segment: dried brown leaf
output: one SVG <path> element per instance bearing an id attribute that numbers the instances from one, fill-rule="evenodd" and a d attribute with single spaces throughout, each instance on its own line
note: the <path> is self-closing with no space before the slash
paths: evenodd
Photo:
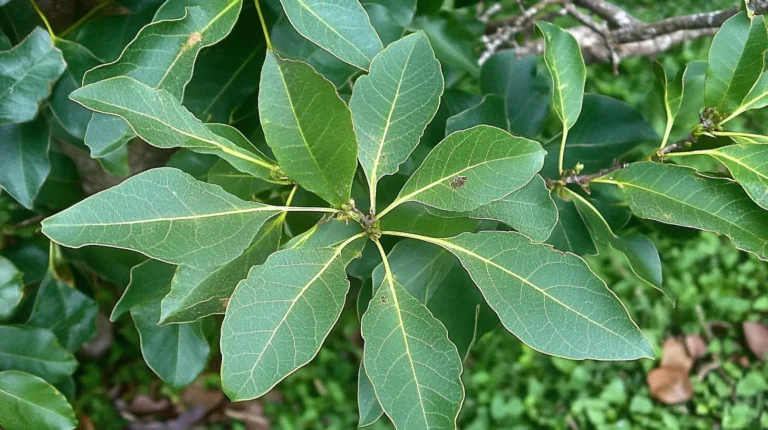
<path id="1" fill-rule="evenodd" d="M 693 394 L 693 387 L 687 372 L 682 369 L 678 368 L 661 367 L 652 370 L 647 376 L 647 381 L 650 391 L 651 396 L 667 404 L 673 404 L 685 402 L 691 399 Z"/>
<path id="2" fill-rule="evenodd" d="M 754 322 L 743 322 L 743 329 L 747 344 L 750 350 L 760 359 L 764 361 L 768 360 L 768 327 L 762 324 Z"/>
<path id="3" fill-rule="evenodd" d="M 684 345 L 676 338 L 670 337 L 665 340 L 662 349 L 661 367 L 679 369 L 683 371 L 687 374 L 693 366 L 693 359 L 688 354 Z"/>
<path id="4" fill-rule="evenodd" d="M 699 335 L 686 335 L 684 338 L 685 345 L 688 353 L 694 361 L 706 355 L 708 349 L 706 341 Z"/>

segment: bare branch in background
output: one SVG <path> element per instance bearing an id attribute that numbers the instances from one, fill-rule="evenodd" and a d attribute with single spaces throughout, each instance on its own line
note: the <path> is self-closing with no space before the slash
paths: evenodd
<path id="1" fill-rule="evenodd" d="M 634 56 L 649 56 L 663 52 L 683 42 L 714 34 L 724 21 L 739 12 L 738 8 L 674 17 L 650 23 L 643 23 L 621 8 L 604 0 L 544 0 L 525 10 L 518 16 L 488 23 L 483 41 L 487 47 L 480 59 L 481 64 L 500 49 L 512 47 L 519 56 L 542 53 L 544 48 L 543 40 L 535 40 L 518 45 L 515 39 L 520 35 L 533 34 L 533 22 L 553 13 L 569 14 L 584 25 L 567 29 L 577 40 L 582 49 L 585 61 L 589 63 L 611 61 L 616 69 L 621 59 Z M 756 14 L 768 13 L 768 0 L 758 0 L 749 4 Z"/>

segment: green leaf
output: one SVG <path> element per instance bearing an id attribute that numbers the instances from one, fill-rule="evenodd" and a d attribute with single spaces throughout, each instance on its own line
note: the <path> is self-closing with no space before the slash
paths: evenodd
<path id="1" fill-rule="evenodd" d="M 511 135 L 503 130 L 488 126 L 478 126 L 470 129 L 454 133 L 449 136 L 433 149 L 416 172 L 411 176 L 390 208 L 409 201 L 417 201 L 439 209 L 462 212 L 472 210 L 499 199 L 527 184 L 542 165 L 545 153 L 537 142 Z"/>
<path id="2" fill-rule="evenodd" d="M 75 429 L 78 423 L 73 410 L 63 395 L 51 385 L 42 379 L 24 372 L 10 370 L 0 372 L 0 427 L 10 430 L 23 430 L 32 428 L 43 429 L 57 429 L 64 430 Z"/>
<path id="3" fill-rule="evenodd" d="M 363 5 L 370 19 L 372 25 L 376 31 L 384 47 L 401 38 L 405 33 L 405 28 L 397 23 L 391 11 L 385 6 L 373 3 L 367 3 Z"/>
<path id="4" fill-rule="evenodd" d="M 234 169 L 231 165 L 223 160 L 218 160 L 207 173 L 207 182 L 221 186 L 225 191 L 238 197 L 244 200 L 257 200 L 256 195 L 273 188 L 275 184 L 270 183 Z"/>
<path id="5" fill-rule="evenodd" d="M 40 377 L 51 383 L 56 383 L 72 375 L 77 366 L 77 362 L 72 354 L 60 345 L 55 336 L 51 331 L 45 329 L 25 326 L 0 326 L 0 337 L 4 340 L 0 345 L 0 370 L 20 370 Z"/>
<path id="6" fill-rule="evenodd" d="M 340 206 L 349 202 L 352 182 L 357 165 L 357 145 L 349 109 L 336 92 L 332 84 L 316 72 L 306 63 L 282 59 L 273 52 L 269 52 L 264 63 L 260 82 L 259 109 L 263 130 L 267 141 L 286 175 L 297 182 L 305 189 L 314 193 L 335 206 Z"/>
<path id="7" fill-rule="evenodd" d="M 178 170 L 170 168 L 158 168 L 139 174 L 110 189 L 97 194 L 43 221 L 43 233 L 59 244 L 71 247 L 98 245 L 134 250 L 153 258 L 171 263 L 204 267 L 220 265 L 239 256 L 251 242 L 259 229 L 270 218 L 283 210 L 278 207 L 243 201 L 226 193 L 217 186 L 200 182 Z"/>
<path id="8" fill-rule="evenodd" d="M 768 145 L 741 144 L 733 145 L 707 150 L 678 153 L 692 155 L 703 154 L 712 156 L 725 165 L 731 173 L 734 179 L 741 185 L 753 201 L 768 211 Z"/>
<path id="9" fill-rule="evenodd" d="M 374 29 L 366 12 L 357 0 L 334 0 L 330 2 L 319 0 L 281 0 L 286 15 L 295 29 L 303 36 L 310 40 L 340 59 L 361 69 L 367 70 L 374 57 L 383 47 L 380 39 Z"/>
<path id="10" fill-rule="evenodd" d="M 706 106 L 717 108 L 720 114 L 727 115 L 738 109 L 763 71 L 763 55 L 768 47 L 768 31 L 762 16 L 748 17 L 746 12 L 741 12 L 726 20 L 715 36 L 710 49 L 706 74 L 704 97 Z"/>
<path id="11" fill-rule="evenodd" d="M 677 79 L 670 83 L 667 78 L 666 72 L 663 65 L 659 62 L 654 62 L 653 66 L 656 79 L 656 85 L 655 89 L 658 93 L 657 98 L 661 103 L 661 109 L 665 114 L 665 122 L 664 135 L 660 147 L 665 147 L 668 140 L 678 112 L 683 99 L 684 87 L 684 74 L 680 74 Z"/>
<path id="12" fill-rule="evenodd" d="M 186 149 L 181 149 L 174 152 L 164 166 L 171 167 L 181 170 L 199 180 L 205 180 L 214 165 L 220 163 L 226 166 L 230 169 L 236 171 L 230 164 L 216 156 L 196 153 Z M 246 175 L 252 178 L 254 176 Z"/>
<path id="13" fill-rule="evenodd" d="M 412 27 L 422 30 L 426 33 L 438 59 L 445 64 L 456 67 L 468 72 L 474 76 L 478 76 L 480 72 L 476 52 L 479 38 L 468 29 L 467 23 L 460 21 L 455 14 L 443 10 L 436 14 L 418 16 L 414 19 Z"/>
<path id="14" fill-rule="evenodd" d="M 567 252 L 571 252 L 577 255 L 594 255 L 598 253 L 589 230 L 578 211 L 574 203 L 563 199 L 553 192 L 552 196 L 558 210 L 558 221 L 546 243 L 553 245 L 556 249 Z"/>
<path id="15" fill-rule="evenodd" d="M 475 231 L 479 222 L 468 217 L 463 213 L 445 212 L 432 209 L 419 203 L 410 202 L 399 206 L 392 211 L 390 215 L 381 220 L 381 228 L 388 230 L 393 230 L 436 237 L 450 237 L 465 232 Z"/>
<path id="16" fill-rule="evenodd" d="M 271 29 L 271 37 L 274 49 L 282 58 L 298 60 L 308 63 L 318 72 L 333 83 L 338 88 L 347 85 L 352 77 L 361 71 L 355 67 L 342 61 L 327 51 L 306 39 L 297 32 L 285 16 L 281 16 Z"/>
<path id="17" fill-rule="evenodd" d="M 323 248 L 336 246 L 340 244 L 350 237 L 362 232 L 360 225 L 356 223 L 349 223 L 338 220 L 329 220 L 329 221 L 318 223 L 307 231 L 293 238 L 283 245 L 282 249 L 309 248 Z"/>
<path id="18" fill-rule="evenodd" d="M 152 20 L 155 11 L 150 10 L 137 14 L 132 14 L 104 16 L 89 20 L 75 30 L 72 35 L 67 38 L 81 45 L 90 51 L 103 62 L 113 62 L 119 57 L 126 46 L 133 40 L 140 30 Z"/>
<path id="19" fill-rule="evenodd" d="M 51 143 L 51 136 L 44 117 L 41 116 L 34 121 L 21 124 L 8 123 L 0 125 L 0 152 L 3 156 L 0 160 L 0 186 L 26 208 L 32 209 L 36 197 L 51 171 L 51 163 L 49 157 L 49 150 Z"/>
<path id="20" fill-rule="evenodd" d="M 507 119 L 504 114 L 505 106 L 505 101 L 501 97 L 493 95 L 485 95 L 479 104 L 448 118 L 446 125 L 446 136 L 456 131 L 467 129 L 477 125 L 489 125 L 500 128 L 505 130 L 509 130 Z"/>
<path id="21" fill-rule="evenodd" d="M 217 155 L 226 160 L 239 170 L 264 179 L 272 179 L 278 167 L 258 154 L 255 148 L 244 148 L 219 135 L 196 118 L 182 106 L 178 99 L 165 90 L 157 90 L 129 77 L 118 77 L 88 85 L 73 92 L 69 97 L 89 109 L 123 118 L 142 139 L 154 146 L 161 148 L 187 148 L 200 153 Z"/>
<path id="22" fill-rule="evenodd" d="M 200 268 L 189 266 L 179 266 L 171 284 L 171 290 L 162 301 L 160 324 L 192 322 L 209 315 L 225 313 L 229 301 L 238 283 L 247 277 L 249 270 L 254 266 L 263 264 L 269 255 L 278 250 L 282 236 L 284 217 L 279 217 L 266 223 L 249 246 L 242 255 L 223 265 L 215 268 Z"/>
<path id="23" fill-rule="evenodd" d="M 586 75 L 586 69 L 579 45 L 575 38 L 569 33 L 557 26 L 546 22 L 537 22 L 537 26 L 544 36 L 545 45 L 544 59 L 552 78 L 553 88 L 552 98 L 554 110 L 562 122 L 564 135 L 575 124 L 581 112 Z"/>
<path id="24" fill-rule="evenodd" d="M 364 362 L 361 362 L 358 374 L 358 406 L 359 416 L 358 427 L 366 427 L 376 422 L 384 414 L 376 396 L 373 385 L 370 380 L 365 370 Z"/>
<path id="25" fill-rule="evenodd" d="M 549 238 L 558 221 L 558 210 L 542 177 L 536 174 L 533 179 L 526 185 L 502 198 L 467 213 L 471 218 L 496 220 L 504 223 L 527 236 L 535 242 L 542 242 Z"/>
<path id="26" fill-rule="evenodd" d="M 272 254 L 263 265 L 252 268 L 247 278 L 239 283 L 229 303 L 222 328 L 221 347 L 223 358 L 221 374 L 223 388 L 229 398 L 236 401 L 256 398 L 271 390 L 278 382 L 313 359 L 328 334 L 340 316 L 349 287 L 344 268 L 355 255 L 353 251 L 342 252 L 346 244 L 360 236 L 354 236 L 334 248 L 304 248 L 288 249 Z"/>
<path id="27" fill-rule="evenodd" d="M 164 295 L 168 294 L 170 290 L 170 285 L 176 271 L 176 267 L 156 260 L 148 259 L 130 269 L 130 281 L 123 294 L 115 306 L 110 317 L 110 321 L 116 321 L 120 316 L 136 307 L 161 301 Z"/>
<path id="28" fill-rule="evenodd" d="M 70 351 L 75 352 L 81 345 L 89 340 L 96 333 L 96 317 L 99 308 L 96 302 L 85 294 L 61 281 L 56 280 L 49 272 L 41 283 L 33 304 L 31 313 L 25 324 L 29 326 L 49 329 L 55 334 L 61 345 Z"/>
<path id="29" fill-rule="evenodd" d="M 406 28 L 411 22 L 414 16 L 416 9 L 417 0 L 367 0 L 364 4 L 380 4 L 390 10 L 394 18 L 399 25 Z"/>
<path id="30" fill-rule="evenodd" d="M 361 323 L 363 337 L 365 341 L 363 358 L 366 371 L 371 381 L 380 404 L 397 428 L 408 429 L 455 428 L 457 416 L 464 398 L 464 389 L 461 382 L 462 364 L 455 346 L 448 338 L 448 332 L 421 302 L 409 294 L 405 288 L 388 274 L 375 293 Z"/>
<path id="31" fill-rule="evenodd" d="M 737 248 L 753 253 L 762 259 L 768 259 L 768 231 L 764 227 L 768 221 L 768 213 L 752 202 L 737 183 L 727 180 L 705 178 L 697 174 L 695 170 L 680 166 L 650 162 L 632 163 L 628 168 L 613 172 L 595 181 L 618 185 L 627 201 L 632 212 L 640 218 L 650 219 L 664 223 L 710 231 L 728 236 Z"/>
<path id="32" fill-rule="evenodd" d="M 742 104 L 734 113 L 738 114 L 740 111 L 760 109 L 768 105 L 768 72 L 764 72 L 760 77 L 744 100 Z"/>
<path id="33" fill-rule="evenodd" d="M 87 126 L 91 118 L 91 112 L 75 103 L 68 98 L 70 93 L 79 88 L 86 71 L 101 64 L 100 60 L 92 53 L 80 44 L 63 39 L 56 39 L 56 47 L 60 49 L 67 66 L 64 73 L 54 86 L 50 101 L 50 108 L 54 117 L 69 134 L 79 140 L 84 140 Z"/>
<path id="34" fill-rule="evenodd" d="M 705 78 L 707 63 L 703 61 L 694 61 L 687 64 L 683 74 L 683 96 L 680 108 L 677 113 L 672 130 L 670 134 L 669 141 L 677 141 L 688 135 L 701 120 L 700 113 L 704 106 L 704 96 Z"/>
<path id="35" fill-rule="evenodd" d="M 540 135 L 544 128 L 544 123 L 549 113 L 552 97 L 552 80 L 545 74 L 537 73 L 537 56 L 518 57 L 513 50 L 498 52 L 483 63 L 480 73 L 480 83 L 482 92 L 486 94 L 494 94 L 502 98 L 504 103 L 503 111 L 507 121 L 506 129 L 514 134 L 530 138 L 534 138 Z"/>
<path id="36" fill-rule="evenodd" d="M 608 223 L 598 210 L 587 200 L 576 192 L 566 188 L 567 192 L 588 228 L 595 242 L 604 246 L 610 246 L 625 256 L 634 274 L 644 281 L 671 298 L 670 292 L 663 288 L 661 263 L 659 255 L 654 244 L 645 235 L 635 234 L 625 237 L 619 237 L 613 232 Z"/>
<path id="37" fill-rule="evenodd" d="M 24 286 L 22 274 L 13 264 L 10 260 L 0 255 L 0 321 L 6 321 L 14 314 L 23 297 L 23 288 Z"/>
<path id="38" fill-rule="evenodd" d="M 496 232 L 466 233 L 453 238 L 437 239 L 392 232 L 384 233 L 423 240 L 443 247 L 458 258 L 482 292 L 488 303 L 496 312 L 506 328 L 535 350 L 564 358 L 575 359 L 628 360 L 654 357 L 653 347 L 632 320 L 619 300 L 589 268 L 584 260 L 575 255 L 559 252 L 546 245 L 532 243 L 522 235 L 512 232 Z"/>
<path id="39" fill-rule="evenodd" d="M 184 93 L 184 105 L 204 122 L 228 123 L 235 108 L 244 102 L 249 95 L 256 92 L 258 88 L 258 82 L 254 77 L 258 75 L 263 63 L 265 44 L 263 37 L 257 37 L 258 32 L 253 31 L 253 24 L 259 21 L 254 7 L 244 7 L 240 17 L 232 32 L 221 42 L 200 52 L 194 70 L 194 74 Z"/>
<path id="40" fill-rule="evenodd" d="M 619 158 L 638 145 L 645 142 L 659 142 L 659 137 L 650 123 L 645 120 L 640 112 L 628 104 L 606 96 L 591 94 L 585 94 L 582 111 L 576 124 L 569 130 L 565 147 L 564 160 L 564 168 L 572 168 L 578 163 L 584 164 L 584 172 L 596 171 L 611 164 L 613 160 Z M 558 174 L 557 167 L 558 152 L 554 145 L 549 145 L 545 166 L 541 173 L 552 178 Z M 690 133 L 690 127 L 685 133 Z"/>
<path id="41" fill-rule="evenodd" d="M 44 30 L 38 27 L 18 45 L 9 50 L 0 52 L 0 124 L 8 122 L 21 123 L 31 121 L 37 116 L 40 103 L 49 97 L 53 85 L 65 70 L 66 65 L 59 50 L 55 48 L 48 33 Z"/>
<path id="42" fill-rule="evenodd" d="M 232 29 L 239 15 L 243 0 L 213 0 L 186 9 L 186 16 L 173 19 L 156 21 L 144 27 L 116 61 L 98 67 L 85 74 L 82 84 L 86 85 L 120 76 L 130 77 L 152 88 L 165 89 L 177 99 L 182 101 L 185 87 L 192 77 L 194 62 L 201 49 L 221 41 Z M 119 148 L 134 136 L 130 128 L 123 120 L 94 114 L 86 135 L 85 142 L 91 149 L 92 156 L 101 157 Z"/>
<path id="43" fill-rule="evenodd" d="M 374 58 L 369 75 L 360 77 L 355 84 L 349 105 L 359 146 L 359 159 L 368 180 L 369 189 L 374 190 L 378 181 L 382 176 L 394 174 L 416 147 L 428 124 L 437 112 L 444 85 L 439 63 L 435 57 L 428 40 L 423 32 L 418 32 L 391 44 Z"/>
<path id="44" fill-rule="evenodd" d="M 202 321 L 186 324 L 173 324 L 160 327 L 158 323 L 160 315 L 160 302 L 154 302 L 132 308 L 130 312 L 140 337 L 142 354 L 147 365 L 165 382 L 175 387 L 181 387 L 193 382 L 205 368 L 210 349 L 202 329 Z"/>

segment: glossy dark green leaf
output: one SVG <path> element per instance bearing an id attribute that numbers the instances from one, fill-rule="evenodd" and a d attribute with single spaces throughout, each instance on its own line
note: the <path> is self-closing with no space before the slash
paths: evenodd
<path id="1" fill-rule="evenodd" d="M 42 281 L 35 297 L 31 313 L 25 324 L 31 326 L 49 329 L 55 334 L 61 345 L 70 351 L 74 352 L 94 335 L 96 331 L 96 316 L 98 312 L 98 306 L 94 299 L 61 281 L 55 279 L 49 274 Z"/>
<path id="2" fill-rule="evenodd" d="M 12 316 L 23 298 L 23 288 L 24 286 L 22 274 L 13 264 L 10 260 L 0 255 L 0 321 L 6 321 Z"/>
<path id="3" fill-rule="evenodd" d="M 340 206 L 349 202 L 352 182 L 357 165 L 357 145 L 349 109 L 336 92 L 332 84 L 303 62 L 282 59 L 273 52 L 269 52 L 264 63 L 261 78 L 259 98 L 259 109 L 262 127 L 267 141 L 285 174 L 304 188 L 316 194 L 333 205 Z"/>
<path id="4" fill-rule="evenodd" d="M 768 47 L 768 30 L 762 16 L 748 17 L 747 12 L 740 12 L 727 20 L 721 27 L 715 36 L 710 49 L 704 95 L 705 105 L 717 108 L 720 114 L 727 115 L 738 109 L 763 71 L 763 55 Z"/>
<path id="5" fill-rule="evenodd" d="M 764 227 L 768 221 L 768 213 L 752 201 L 739 185 L 729 180 L 706 178 L 699 175 L 693 169 L 681 166 L 648 162 L 632 163 L 628 168 L 616 171 L 596 181 L 618 185 L 626 199 L 632 212 L 639 217 L 670 224 L 710 231 L 728 236 L 737 248 L 753 253 L 762 259 L 768 259 L 768 231 Z"/>
<path id="6" fill-rule="evenodd" d="M 357 68 L 339 59 L 303 37 L 293 28 L 288 19 L 283 16 L 276 22 L 271 31 L 271 36 L 274 49 L 283 58 L 303 61 L 309 64 L 317 71 L 339 88 L 347 84 L 354 75 L 361 71 Z"/>
<path id="7" fill-rule="evenodd" d="M 265 50 L 264 40 L 253 30 L 254 23 L 259 21 L 254 7 L 244 7 L 240 17 L 232 32 L 221 42 L 200 52 L 194 70 L 194 74 L 184 93 L 184 103 L 197 117 L 206 122 L 228 123 L 235 108 L 245 101 L 247 97 L 258 90 L 257 77 L 261 69 Z"/>
<path id="8" fill-rule="evenodd" d="M 538 351 L 565 358 L 577 359 L 624 360 L 654 357 L 654 350 L 650 343 L 631 319 L 621 302 L 578 256 L 557 251 L 546 245 L 532 243 L 522 235 L 512 232 L 482 232 L 477 234 L 466 233 L 453 238 L 437 239 L 394 233 L 398 235 L 423 240 L 443 247 L 457 257 L 480 289 L 488 303 L 498 314 L 503 325 L 525 343 Z M 583 339 L 576 344 L 570 340 L 575 338 Z"/>
<path id="9" fill-rule="evenodd" d="M 483 63 L 480 73 L 480 83 L 483 93 L 496 95 L 503 99 L 504 107 L 503 111 L 508 125 L 504 128 L 514 134 L 530 138 L 535 138 L 543 132 L 545 118 L 547 118 L 552 100 L 552 80 L 545 74 L 537 72 L 536 57 L 530 56 L 519 58 L 514 51 L 509 50 L 499 52 Z"/>
<path id="10" fill-rule="evenodd" d="M 77 366 L 77 362 L 72 354 L 60 345 L 53 333 L 46 329 L 24 326 L 0 325 L 0 338 L 4 339 L 0 344 L 0 370 L 17 370 L 26 372 L 42 378 L 51 383 L 56 383 L 72 375 Z"/>
<path id="11" fill-rule="evenodd" d="M 411 202 L 399 206 L 380 221 L 383 229 L 421 234 L 433 237 L 451 237 L 461 233 L 474 231 L 477 227 L 478 222 L 462 214 L 434 210 L 419 203 Z"/>
<path id="12" fill-rule="evenodd" d="M 171 284 L 171 290 L 162 301 L 161 324 L 193 322 L 203 317 L 214 314 L 222 314 L 226 311 L 228 302 L 238 283 L 247 277 L 250 269 L 254 266 L 263 264 L 269 255 L 278 250 L 282 236 L 284 217 L 279 217 L 266 223 L 249 246 L 242 255 L 223 265 L 215 268 L 200 268 L 189 266 L 179 266 Z"/>
<path id="13" fill-rule="evenodd" d="M 683 98 L 684 88 L 684 74 L 679 74 L 678 78 L 669 82 L 664 66 L 660 62 L 655 62 L 653 66 L 656 79 L 655 94 L 655 98 L 661 105 L 661 110 L 665 115 L 665 121 L 664 133 L 661 147 L 665 147 L 668 140 Z"/>
<path id="14" fill-rule="evenodd" d="M 596 171 L 611 165 L 613 160 L 620 157 L 636 146 L 644 142 L 658 142 L 660 138 L 650 123 L 644 120 L 640 112 L 624 102 L 609 97 L 593 94 L 585 94 L 582 111 L 578 121 L 569 131 L 565 148 L 564 165 L 565 169 L 572 168 L 578 163 L 583 163 L 585 172 Z M 547 146 L 548 152 L 543 174 L 548 177 L 557 176 L 558 145 L 551 144 Z"/>
<path id="15" fill-rule="evenodd" d="M 381 41 L 373 27 L 365 10 L 357 0 L 334 0 L 330 1 L 316 0 L 280 0 L 287 17 L 295 29 L 302 35 L 342 60 L 361 69 L 367 70 L 374 57 L 383 47 Z"/>
<path id="16" fill-rule="evenodd" d="M 700 112 L 704 105 L 704 98 L 705 76 L 707 63 L 703 61 L 694 61 L 687 64 L 683 74 L 683 96 L 680 108 L 677 113 L 669 139 L 670 142 L 675 142 L 687 136 L 696 125 L 700 123 Z"/>
<path id="17" fill-rule="evenodd" d="M 478 76 L 480 72 L 477 60 L 476 50 L 478 38 L 467 29 L 466 25 L 458 20 L 455 15 L 446 11 L 442 11 L 433 15 L 422 15 L 413 20 L 413 27 L 423 30 L 427 35 L 438 59 L 443 63 L 456 67 L 468 72 L 474 76 Z"/>
<path id="18" fill-rule="evenodd" d="M 134 12 L 140 12 L 144 10 L 156 8 L 163 4 L 163 0 L 114 0 L 119 4 Z"/>
<path id="19" fill-rule="evenodd" d="M 737 115 L 744 111 L 749 110 L 760 109 L 768 105 L 768 72 L 763 72 L 763 73 L 753 87 L 750 92 L 745 98 L 740 107 L 735 110 L 732 115 L 733 116 Z"/>
<path id="20" fill-rule="evenodd" d="M 340 221 L 341 220 L 329 220 L 317 224 L 307 231 L 293 238 L 284 245 L 281 249 L 308 248 L 319 248 L 332 247 L 340 244 L 350 237 L 362 232 L 360 225 L 356 223 Z"/>
<path id="21" fill-rule="evenodd" d="M 545 45 L 544 59 L 552 77 L 553 89 L 553 107 L 561 122 L 565 134 L 575 124 L 581 113 L 586 75 L 586 69 L 579 45 L 575 38 L 569 33 L 557 26 L 546 22 L 538 22 L 537 25 L 544 37 Z"/>
<path id="22" fill-rule="evenodd" d="M 0 187 L 6 191 L 26 208 L 32 209 L 34 201 L 42 186 L 51 171 L 51 164 L 48 153 L 51 143 L 51 136 L 44 118 L 40 116 L 37 120 L 22 124 L 9 123 L 0 125 L 0 169 Z"/>
<path id="23" fill-rule="evenodd" d="M 74 412 L 64 396 L 55 388 L 42 379 L 24 372 L 11 370 L 0 372 L 0 427 L 8 430 L 45 429 L 68 430 L 77 428 L 77 420 Z"/>
<path id="24" fill-rule="evenodd" d="M 390 208 L 407 201 L 417 201 L 439 209 L 462 212 L 472 210 L 499 199 L 527 184 L 542 165 L 545 153 L 537 142 L 514 136 L 500 129 L 488 126 L 477 126 L 470 129 L 453 133 L 433 149 L 416 172 L 411 176 Z"/>
<path id="25" fill-rule="evenodd" d="M 456 131 L 467 129 L 479 125 L 488 125 L 507 130 L 509 129 L 505 113 L 505 101 L 500 97 L 492 94 L 484 96 L 480 103 L 449 118 L 446 123 L 446 136 Z"/>
<path id="26" fill-rule="evenodd" d="M 276 185 L 250 175 L 239 171 L 223 160 L 218 160 L 210 169 L 207 173 L 207 182 L 221 186 L 227 192 L 244 200 L 254 200 L 256 195 L 267 190 L 274 188 Z"/>
<path id="27" fill-rule="evenodd" d="M 205 180 L 213 166 L 218 163 L 228 166 L 228 168 L 239 173 L 241 173 L 233 168 L 230 164 L 216 156 L 198 153 L 185 149 L 179 149 L 166 162 L 165 166 L 175 168 L 189 174 L 199 180 Z M 253 178 L 253 176 L 249 175 L 248 176 Z"/>
<path id="28" fill-rule="evenodd" d="M 117 60 L 125 47 L 131 42 L 142 28 L 151 21 L 154 13 L 151 9 L 138 14 L 132 14 L 105 16 L 91 19 L 76 29 L 68 39 L 83 46 L 103 62 L 112 62 Z"/>
<path id="29" fill-rule="evenodd" d="M 363 316 L 361 324 L 362 335 L 365 340 L 363 357 L 366 371 L 371 381 L 380 404 L 398 429 L 455 428 L 457 416 L 464 398 L 464 389 L 461 381 L 462 363 L 455 345 L 449 340 L 447 330 L 420 301 L 415 298 L 388 273 L 384 281 L 374 294 L 369 307 Z"/>
<path id="30" fill-rule="evenodd" d="M 101 61 L 82 45 L 63 39 L 56 39 L 55 46 L 60 49 L 67 67 L 64 73 L 54 86 L 50 101 L 50 107 L 54 117 L 69 134 L 79 140 L 84 140 L 86 129 L 91 118 L 91 112 L 67 98 L 70 93 L 79 88 L 86 71 L 99 65 Z"/>
<path id="31" fill-rule="evenodd" d="M 371 23 L 385 48 L 390 44 L 401 38 L 405 33 L 405 27 L 398 24 L 390 9 L 382 5 L 373 3 L 365 3 L 363 5 L 371 21 Z"/>
<path id="32" fill-rule="evenodd" d="M 148 259 L 130 269 L 130 282 L 111 313 L 110 320 L 114 322 L 123 314 L 138 306 L 159 302 L 170 290 L 170 286 L 176 270 L 176 266 L 170 265 L 156 260 Z"/>
<path id="33" fill-rule="evenodd" d="M 10 50 L 0 52 L 0 123 L 21 123 L 31 121 L 37 116 L 40 102 L 48 98 L 54 84 L 65 70 L 66 66 L 61 53 L 53 44 L 50 36 L 44 29 L 37 28 L 19 44 Z"/>
<path id="34" fill-rule="evenodd" d="M 359 160 L 368 179 L 368 189 L 375 189 L 377 182 L 382 176 L 394 174 L 415 148 L 429 123 L 437 111 L 444 84 L 439 64 L 424 32 L 418 32 L 393 43 L 374 58 L 369 75 L 360 77 L 355 84 L 350 102 L 350 108 L 359 147 Z"/>
<path id="35" fill-rule="evenodd" d="M 345 271 L 346 266 L 356 253 L 351 250 L 344 251 L 345 246 L 351 243 L 349 239 L 333 248 L 301 248 L 288 249 L 272 254 L 263 265 L 254 267 L 236 289 L 228 306 L 222 329 L 221 348 L 223 359 L 221 372 L 223 389 L 232 400 L 251 399 L 263 395 L 288 375 L 312 360 L 341 313 L 349 286 Z"/>
<path id="36" fill-rule="evenodd" d="M 390 10 L 394 18 L 400 26 L 407 27 L 411 22 L 414 16 L 416 9 L 417 0 L 368 0 L 362 3 L 365 4 L 378 4 L 384 6 Z"/>
<path id="37" fill-rule="evenodd" d="M 0 50 L 8 50 L 12 48 L 12 43 L 2 30 L 1 28 L 0 31 Z"/>
<path id="38" fill-rule="evenodd" d="M 160 302 L 154 302 L 132 308 L 130 312 L 140 337 L 142 354 L 147 365 L 165 382 L 175 387 L 181 387 L 193 382 L 205 368 L 210 349 L 202 329 L 202 321 L 186 324 L 173 324 L 160 327 L 158 323 L 160 315 Z"/>
<path id="39" fill-rule="evenodd" d="M 536 174 L 528 184 L 500 199 L 469 212 L 468 215 L 473 218 L 496 220 L 506 224 L 537 242 L 542 242 L 549 238 L 558 221 L 558 210 L 542 177 Z"/>
<path id="40" fill-rule="evenodd" d="M 59 210 L 67 208 L 78 201 L 83 198 L 84 194 L 78 172 L 77 167 L 73 161 L 57 147 L 56 143 L 54 140 L 48 153 L 50 161 L 50 172 L 46 178 L 35 199 L 35 205 L 44 208 Z"/>
<path id="41" fill-rule="evenodd" d="M 589 230 L 578 211 L 573 202 L 565 200 L 553 192 L 552 196 L 558 210 L 558 221 L 546 243 L 553 245 L 557 249 L 562 251 L 571 252 L 580 256 L 597 254 L 597 249 L 590 234 Z"/>
<path id="42" fill-rule="evenodd" d="M 68 247 L 79 247 L 91 244 L 135 250 L 151 257 L 171 263 L 201 266 L 216 266 L 236 258 L 245 250 L 263 224 L 283 209 L 257 203 L 243 201 L 224 192 L 220 187 L 200 182 L 178 170 L 170 168 L 158 168 L 137 175 L 110 189 L 97 194 L 58 214 L 43 220 L 43 233 L 56 242 Z"/>
<path id="43" fill-rule="evenodd" d="M 129 77 L 121 76 L 91 84 L 77 90 L 70 95 L 71 99 L 95 111 L 117 116 L 125 120 L 142 139 L 154 146 L 161 148 L 187 148 L 201 153 L 216 155 L 226 160 L 239 170 L 267 179 L 272 179 L 278 168 L 270 161 L 264 159 L 254 147 L 246 148 L 223 137 L 201 122 L 182 106 L 179 100 L 167 91 L 155 89 Z M 225 125 L 215 125 L 216 128 L 234 129 Z M 235 131 L 238 136 L 243 136 Z"/>
<path id="44" fill-rule="evenodd" d="M 84 77 L 83 84 L 87 85 L 119 76 L 127 76 L 153 88 L 164 89 L 181 101 L 183 97 L 184 88 L 191 79 L 195 60 L 201 49 L 218 42 L 228 35 L 238 18 L 243 0 L 214 0 L 188 8 L 185 16 L 172 19 L 156 21 L 144 27 L 116 61 L 101 66 L 89 71 Z M 91 149 L 92 156 L 97 157 L 103 156 L 117 149 L 133 137 L 130 127 L 123 120 L 115 118 L 107 118 L 99 114 L 94 114 L 86 134 L 85 142 Z"/>
<path id="45" fill-rule="evenodd" d="M 623 237 L 617 236 L 612 230 L 603 216 L 588 200 L 572 190 L 566 189 L 568 193 L 591 233 L 594 241 L 604 246 L 610 246 L 625 256 L 633 272 L 642 280 L 669 296 L 667 289 L 663 288 L 662 273 L 660 258 L 655 246 L 645 235 L 635 234 Z"/>

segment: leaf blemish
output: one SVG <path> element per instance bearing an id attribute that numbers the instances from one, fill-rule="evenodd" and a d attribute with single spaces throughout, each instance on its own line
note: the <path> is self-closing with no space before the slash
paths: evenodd
<path id="1" fill-rule="evenodd" d="M 387 303 L 387 299 L 386 296 L 381 296 L 380 299 L 382 303 Z"/>
<path id="2" fill-rule="evenodd" d="M 188 41 L 187 42 L 187 47 L 192 47 L 201 42 L 202 40 L 202 36 L 200 32 L 192 32 L 189 37 Z"/>
<path id="3" fill-rule="evenodd" d="M 452 180 L 450 184 L 451 189 L 455 189 L 454 190 L 458 189 L 462 187 L 467 183 L 468 179 L 466 176 L 458 176 Z"/>

